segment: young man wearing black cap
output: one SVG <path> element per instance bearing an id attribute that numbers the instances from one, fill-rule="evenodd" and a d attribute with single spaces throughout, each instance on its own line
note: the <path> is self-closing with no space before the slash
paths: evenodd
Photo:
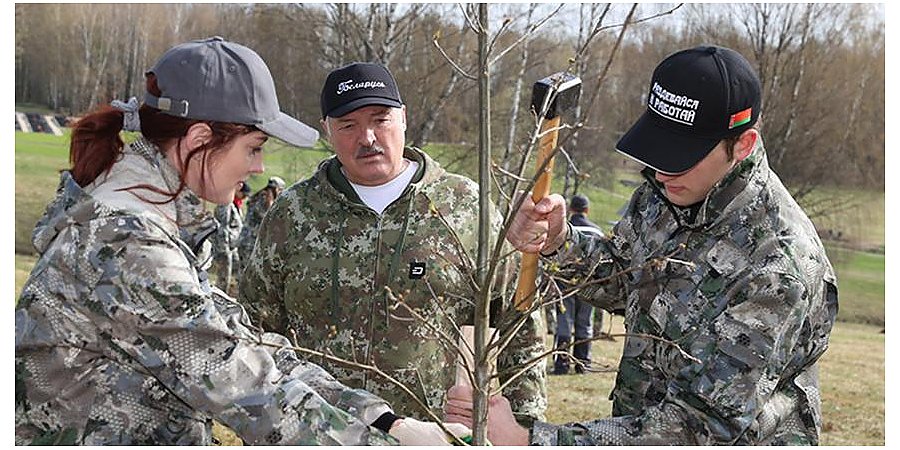
<path id="1" fill-rule="evenodd" d="M 263 221 L 255 251 L 241 282 L 241 296 L 266 327 L 276 330 L 296 330 L 301 343 L 347 359 L 373 364 L 411 388 L 433 412 L 440 413 L 447 390 L 455 381 L 456 352 L 436 336 L 457 336 L 456 326 L 471 323 L 473 308 L 468 299 L 474 298 L 470 281 L 473 255 L 477 255 L 478 185 L 468 178 L 447 172 L 421 150 L 405 146 L 406 112 L 396 82 L 386 67 L 378 64 L 355 63 L 330 72 L 321 93 L 322 126 L 336 156 L 322 162 L 314 176 L 288 188 L 278 199 Z M 511 399 L 517 418 L 526 424 L 542 419 L 546 404 L 544 365 L 536 365 L 513 380 L 504 391 Z M 419 405 L 395 386 L 377 375 L 321 361 L 340 381 L 384 395 L 398 414 L 422 415 Z M 540 356 L 544 350 L 542 321 L 537 312 L 529 317 L 507 350 L 498 357 L 498 372 L 508 371 L 504 381 L 522 364 Z M 499 233 L 501 216 L 493 214 L 494 233 Z M 414 317 L 409 308 L 424 316 L 428 323 Z"/>
<path id="2" fill-rule="evenodd" d="M 644 164 L 646 182 L 635 191 L 625 215 L 608 238 L 598 238 L 566 226 L 563 198 L 554 194 L 535 205 L 526 201 L 507 237 L 519 250 L 549 255 L 563 266 L 582 259 L 592 262 L 594 280 L 620 273 L 609 282 L 585 286 L 582 290 L 595 305 L 608 309 L 624 308 L 628 332 L 615 386 L 612 418 L 559 426 L 537 422 L 530 431 L 514 425 L 504 411 L 504 398 L 494 398 L 489 438 L 494 443 L 670 445 L 749 444 L 817 444 L 822 423 L 816 362 L 825 350 L 837 310 L 837 281 L 814 227 L 768 165 L 759 132 L 754 127 L 760 113 L 760 83 L 750 64 L 738 53 L 726 48 L 704 46 L 681 51 L 666 58 L 653 73 L 646 112 L 619 142 L 616 150 Z M 457 388 L 449 394 L 448 419 L 465 422 L 469 393 Z"/>

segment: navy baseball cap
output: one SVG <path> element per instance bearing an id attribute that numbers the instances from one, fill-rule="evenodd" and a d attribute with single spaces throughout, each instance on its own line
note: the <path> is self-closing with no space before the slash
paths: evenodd
<path id="1" fill-rule="evenodd" d="M 403 106 L 398 87 L 390 71 L 383 65 L 372 63 L 353 63 L 330 72 L 326 80 L 321 93 L 320 102 L 322 117 L 340 117 L 362 107 L 372 105 L 379 105 L 399 108 Z"/>
<path id="2" fill-rule="evenodd" d="M 674 53 L 662 61 L 654 71 L 647 100 L 647 110 L 616 145 L 617 151 L 661 173 L 676 174 L 687 171 L 703 159 L 722 139 L 740 134 L 754 125 L 759 117 L 761 105 L 761 85 L 755 70 L 741 54 L 728 48 L 713 46 L 701 46 Z"/>
<path id="3" fill-rule="evenodd" d="M 145 93 L 145 103 L 167 114 L 184 118 L 251 125 L 267 134 L 299 147 L 311 147 L 318 139 L 318 131 L 280 111 L 273 79 L 267 65 L 257 53 L 242 45 L 226 41 L 220 37 L 214 37 L 181 44 L 168 50 L 147 73 L 155 74 L 161 94 L 158 98 L 149 92 Z"/>
<path id="4" fill-rule="evenodd" d="M 572 197 L 570 204 L 570 209 L 577 211 L 582 211 L 589 207 L 589 200 L 585 195 L 577 194 Z"/>

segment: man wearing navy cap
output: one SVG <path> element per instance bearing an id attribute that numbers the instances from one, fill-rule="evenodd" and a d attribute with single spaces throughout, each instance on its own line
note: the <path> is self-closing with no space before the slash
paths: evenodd
<path id="1" fill-rule="evenodd" d="M 556 347 L 564 352 L 555 356 L 553 374 L 558 375 L 569 374 L 570 362 L 574 361 L 575 374 L 584 374 L 590 368 L 591 362 L 590 354 L 591 344 L 590 338 L 594 338 L 595 326 L 598 332 L 602 327 L 602 313 L 598 312 L 599 322 L 594 317 L 594 308 L 592 304 L 582 299 L 580 292 L 573 292 L 562 299 L 556 306 L 556 331 L 555 335 Z M 569 210 L 570 214 L 569 223 L 579 231 L 603 235 L 601 228 L 586 217 L 589 211 L 589 201 L 587 197 L 581 194 L 577 194 L 572 197 Z M 565 270 L 556 275 L 558 279 L 584 278 L 578 275 L 579 270 Z M 558 283 L 562 292 L 578 287 L 578 283 L 566 283 L 559 279 Z M 574 335 L 574 345 L 572 340 Z"/>
<path id="2" fill-rule="evenodd" d="M 737 52 L 723 47 L 702 46 L 673 53 L 658 65 L 651 80 L 646 112 L 618 142 L 617 151 L 643 164 L 646 181 L 636 190 L 624 216 L 607 238 L 584 233 L 566 225 L 563 197 L 553 194 L 535 205 L 526 199 L 507 237 L 521 251 L 543 253 L 562 266 L 589 260 L 595 281 L 612 276 L 612 281 L 583 286 L 581 292 L 599 308 L 625 310 L 627 336 L 614 388 L 612 418 L 558 426 L 538 422 L 530 431 L 509 422 L 502 397 L 495 398 L 488 433 L 493 444 L 607 445 L 818 444 L 821 422 L 817 362 L 825 350 L 837 310 L 836 278 L 812 224 L 768 165 L 759 130 L 755 127 L 761 111 L 760 83 L 751 65 Z M 447 420 L 465 422 L 468 393 L 458 389 L 450 392 Z M 544 236 L 532 244 L 532 235 Z"/>
<path id="3" fill-rule="evenodd" d="M 264 325 L 273 330 L 295 330 L 301 343 L 346 359 L 374 365 L 409 387 L 433 413 L 441 413 L 447 389 L 455 382 L 456 351 L 438 336 L 456 339 L 458 325 L 471 324 L 475 294 L 471 283 L 477 254 L 478 186 L 473 180 L 446 171 L 421 150 L 405 146 L 406 112 L 396 82 L 385 66 L 369 63 L 354 63 L 330 72 L 321 92 L 322 129 L 336 156 L 322 162 L 313 177 L 289 187 L 278 199 L 262 224 L 256 247 L 240 286 L 242 298 Z M 527 425 L 542 418 L 546 405 L 544 364 L 538 364 L 525 371 L 504 389 L 520 422 Z M 421 406 L 408 395 L 379 375 L 317 360 L 341 381 L 382 395 L 400 415 L 422 415 Z M 544 351 L 542 319 L 537 312 L 528 318 L 506 350 L 499 355 L 497 364 L 502 384 L 517 372 L 513 369 L 540 356 Z M 492 216 L 493 235 L 499 234 L 502 217 L 496 211 Z M 496 300 L 494 313 L 515 309 Z"/>

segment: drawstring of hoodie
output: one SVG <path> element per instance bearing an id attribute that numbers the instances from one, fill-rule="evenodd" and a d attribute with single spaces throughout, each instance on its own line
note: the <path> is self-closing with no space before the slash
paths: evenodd
<path id="1" fill-rule="evenodd" d="M 344 240 L 344 232 L 347 221 L 343 208 L 338 208 L 342 214 L 339 227 L 333 247 L 332 254 L 331 281 L 332 281 L 331 292 L 331 300 L 332 306 L 329 312 L 333 318 L 340 317 L 340 287 L 339 272 L 341 255 L 340 250 Z M 306 194 L 303 199 L 310 198 Z"/>
<path id="2" fill-rule="evenodd" d="M 387 280 L 389 284 L 394 278 L 401 255 L 404 249 L 407 233 L 409 226 L 409 222 L 417 192 L 416 188 L 412 186 L 412 190 L 409 194 L 410 198 L 408 202 L 407 209 L 404 220 L 397 243 L 394 248 L 393 254 L 388 269 L 388 276 Z M 389 327 L 390 321 L 390 307 L 387 290 L 384 291 L 384 311 L 386 323 Z"/>

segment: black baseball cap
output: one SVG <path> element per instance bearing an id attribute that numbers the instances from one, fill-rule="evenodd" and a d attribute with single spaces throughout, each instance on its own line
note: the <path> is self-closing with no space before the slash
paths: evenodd
<path id="1" fill-rule="evenodd" d="M 320 100 L 322 117 L 340 117 L 362 107 L 372 105 L 379 105 L 399 108 L 403 106 L 397 84 L 389 70 L 383 65 L 372 63 L 353 63 L 332 71 L 328 76 L 323 87 Z"/>
<path id="2" fill-rule="evenodd" d="M 659 172 L 673 174 L 685 172 L 702 160 L 722 139 L 739 134 L 753 126 L 759 117 L 761 105 L 761 86 L 758 76 L 748 61 L 736 51 L 719 46 L 700 46 L 674 53 L 662 61 L 654 71 L 648 95 L 646 111 L 616 145 L 618 151 Z"/>

